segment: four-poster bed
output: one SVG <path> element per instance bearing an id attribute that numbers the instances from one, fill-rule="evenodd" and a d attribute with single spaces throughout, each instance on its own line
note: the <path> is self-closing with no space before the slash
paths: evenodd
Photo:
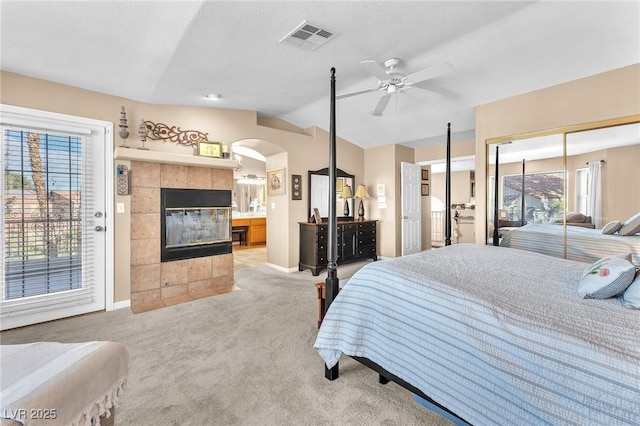
<path id="1" fill-rule="evenodd" d="M 640 424 L 640 326 L 637 311 L 623 308 L 617 299 L 590 300 L 577 297 L 576 290 L 585 266 L 581 263 L 518 250 L 474 244 L 458 244 L 416 254 L 369 263 L 356 272 L 337 294 L 338 282 L 331 260 L 326 285 L 326 313 L 314 346 L 325 362 L 325 378 L 338 379 L 338 359 L 345 354 L 378 372 L 381 384 L 392 380 L 447 413 L 456 423 L 487 424 Z M 331 145 L 335 146 L 334 72 L 332 68 Z M 447 162 L 449 166 L 450 127 L 447 128 Z M 450 229 L 450 202 L 446 202 L 448 223 Z M 447 194 L 451 183 L 447 177 Z"/>

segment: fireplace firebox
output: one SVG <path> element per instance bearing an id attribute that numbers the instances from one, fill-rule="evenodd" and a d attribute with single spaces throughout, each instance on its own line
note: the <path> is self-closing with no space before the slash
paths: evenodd
<path id="1" fill-rule="evenodd" d="M 232 243 L 231 190 L 209 190 L 161 188 L 161 262 L 232 253 Z"/>

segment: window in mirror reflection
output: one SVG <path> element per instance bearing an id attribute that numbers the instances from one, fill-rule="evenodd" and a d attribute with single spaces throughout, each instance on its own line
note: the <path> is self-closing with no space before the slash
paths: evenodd
<path id="1" fill-rule="evenodd" d="M 528 223 L 550 223 L 562 218 L 562 214 L 564 210 L 564 183 L 562 170 L 537 173 L 526 173 L 524 180 L 524 210 L 525 214 L 524 221 Z M 511 174 L 502 177 L 502 209 L 508 221 L 520 221 L 522 214 L 522 175 Z"/>

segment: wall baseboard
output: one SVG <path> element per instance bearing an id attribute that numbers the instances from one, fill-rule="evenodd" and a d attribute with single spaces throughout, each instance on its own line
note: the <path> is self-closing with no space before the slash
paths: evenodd
<path id="1" fill-rule="evenodd" d="M 128 300 L 126 300 L 115 302 L 113 304 L 113 308 L 112 310 L 122 309 L 124 308 L 128 308 L 131 306 L 131 302 L 129 298 Z"/>
<path id="2" fill-rule="evenodd" d="M 298 267 L 288 268 L 283 267 L 278 265 L 269 263 L 265 263 L 265 265 L 269 267 L 277 270 L 282 272 L 289 273 L 297 272 L 298 271 Z"/>

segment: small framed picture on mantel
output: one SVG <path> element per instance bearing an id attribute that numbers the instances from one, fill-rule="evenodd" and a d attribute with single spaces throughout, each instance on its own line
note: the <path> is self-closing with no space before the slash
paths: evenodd
<path id="1" fill-rule="evenodd" d="M 221 146 L 220 142 L 208 141 L 199 141 L 197 147 L 197 155 L 206 157 L 219 158 L 221 157 Z"/>

